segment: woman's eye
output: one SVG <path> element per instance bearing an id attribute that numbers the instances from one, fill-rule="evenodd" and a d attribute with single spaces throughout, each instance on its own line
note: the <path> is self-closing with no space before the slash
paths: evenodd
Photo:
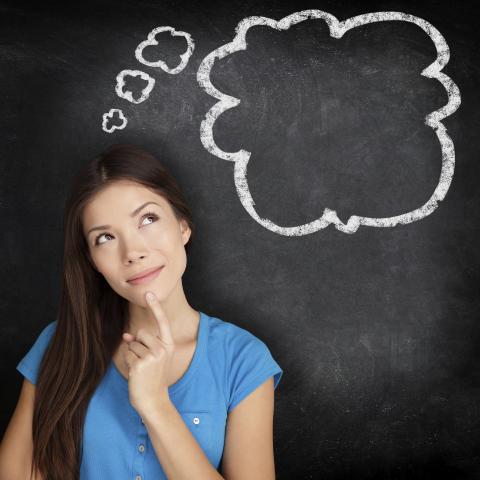
<path id="1" fill-rule="evenodd" d="M 159 218 L 158 217 L 155 213 L 151 212 L 152 213 L 146 213 L 142 218 L 142 219 L 145 218 L 154 218 L 154 222 L 155 221 Z"/>
<path id="2" fill-rule="evenodd" d="M 155 213 L 151 212 L 148 212 L 142 216 L 142 221 L 146 218 L 152 218 L 154 219 L 150 224 L 155 222 L 158 218 L 158 217 Z M 96 236 L 94 244 L 96 245 L 100 245 L 107 242 L 99 242 L 99 239 L 103 236 L 109 236 L 109 237 L 113 236 L 107 233 L 103 233 Z"/>
<path id="3" fill-rule="evenodd" d="M 112 236 L 109 234 L 102 234 L 98 235 L 95 239 L 94 245 L 95 243 L 95 245 L 99 245 L 104 243 L 106 242 L 99 242 L 99 240 L 102 236 L 106 235 L 104 236 Z"/>

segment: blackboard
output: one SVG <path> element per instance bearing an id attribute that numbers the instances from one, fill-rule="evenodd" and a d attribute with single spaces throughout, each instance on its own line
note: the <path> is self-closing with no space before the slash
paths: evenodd
<path id="1" fill-rule="evenodd" d="M 3 286 L 1 308 L 2 427 L 4 431 L 17 400 L 22 379 L 14 366 L 57 310 L 61 272 L 62 215 L 71 180 L 80 167 L 112 143 L 135 143 L 157 155 L 177 178 L 192 209 L 197 229 L 183 281 L 191 305 L 247 329 L 263 340 L 285 372 L 275 396 L 274 444 L 277 479 L 419 479 L 434 478 L 467 479 L 480 477 L 479 262 L 479 199 L 478 80 L 479 50 L 475 2 L 246 2 L 114 1 L 44 4 L 1 3 L 0 71 L 2 168 L 0 201 Z M 158 32 L 159 46 L 144 46 L 140 62 L 135 52 L 153 30 L 163 25 L 188 35 Z M 251 24 L 244 32 L 245 47 L 222 57 L 219 50 L 233 41 L 247 18 Z M 232 105 L 212 121 L 216 103 L 227 94 Z M 434 77 L 422 74 L 439 57 L 444 62 Z M 277 22 L 292 14 L 308 11 L 290 25 Z M 441 110 L 442 118 L 428 125 L 429 114 Z M 314 9 L 320 9 L 329 16 L 312 18 Z M 328 29 L 341 26 L 341 35 L 333 36 Z M 399 220 L 359 222 L 350 218 Z M 116 79 L 123 70 L 138 73 Z M 345 22 L 361 15 L 361 24 Z"/>

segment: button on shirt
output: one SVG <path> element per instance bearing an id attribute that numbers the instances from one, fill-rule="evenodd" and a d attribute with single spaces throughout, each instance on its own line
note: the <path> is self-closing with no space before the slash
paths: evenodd
<path id="1" fill-rule="evenodd" d="M 282 377 L 283 371 L 274 359 L 265 343 L 246 330 L 233 324 L 201 312 L 196 348 L 191 362 L 186 372 L 176 383 L 168 387 L 169 396 L 183 420 L 213 466 L 218 470 L 223 453 L 227 415 L 234 408 L 248 395 L 273 375 L 275 389 Z M 83 435 L 83 452 L 81 461 L 80 480 L 99 480 L 117 478 L 136 480 L 158 480 L 166 478 L 143 421 L 129 401 L 128 383 L 111 360 L 105 374 L 89 402 L 86 414 Z M 56 319 L 44 328 L 29 351 L 16 367 L 31 383 L 36 384 L 40 362 L 58 324 Z"/>

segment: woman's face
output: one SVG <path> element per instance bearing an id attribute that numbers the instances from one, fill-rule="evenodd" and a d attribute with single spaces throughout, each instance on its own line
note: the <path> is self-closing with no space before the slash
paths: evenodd
<path id="1" fill-rule="evenodd" d="M 184 245 L 188 242 L 191 232 L 186 221 L 178 221 L 168 201 L 142 185 L 126 180 L 119 180 L 99 192 L 85 207 L 82 218 L 84 232 L 92 262 L 115 292 L 134 304 L 145 306 L 145 291 L 152 290 L 160 301 L 165 300 L 180 281 L 186 267 L 186 254 Z M 163 268 L 155 278 L 146 284 L 133 285 L 127 279 L 145 270 L 163 265 Z M 143 205 L 148 202 L 156 202 L 146 205 L 138 211 L 136 210 Z M 105 228 L 93 229 L 99 226 L 109 226 Z"/>

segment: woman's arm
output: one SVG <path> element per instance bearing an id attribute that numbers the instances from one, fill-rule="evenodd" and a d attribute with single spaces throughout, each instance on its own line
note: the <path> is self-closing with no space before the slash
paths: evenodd
<path id="1" fill-rule="evenodd" d="M 232 480 L 275 480 L 275 473 L 273 439 L 274 391 L 273 377 L 270 378 L 258 387 L 246 397 L 229 413 L 226 431 L 226 436 L 221 468 L 221 472 L 225 479 Z"/>
<path id="2" fill-rule="evenodd" d="M 0 447 L 0 480 L 22 479 L 26 480 L 30 480 L 30 470 L 33 452 L 32 425 L 35 394 L 35 386 L 28 380 L 24 378 L 18 402 L 14 412 L 5 432 Z M 44 480 L 39 473 L 34 473 L 33 480 Z"/>

